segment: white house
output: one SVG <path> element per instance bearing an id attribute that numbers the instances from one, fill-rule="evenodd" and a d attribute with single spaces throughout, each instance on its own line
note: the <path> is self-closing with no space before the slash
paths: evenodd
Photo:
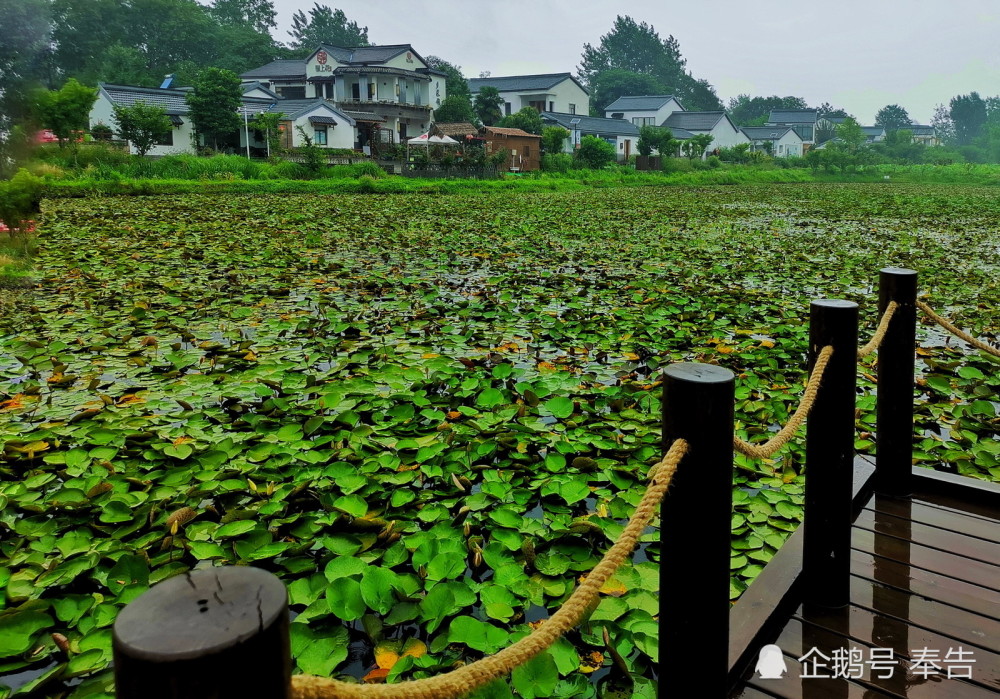
<path id="1" fill-rule="evenodd" d="M 561 113 L 575 115 L 589 115 L 589 92 L 569 73 L 477 78 L 467 80 L 473 97 L 485 86 L 496 88 L 504 102 L 501 108 L 504 115 L 515 113 L 526 106 L 531 106 L 540 112 Z"/>
<path id="2" fill-rule="evenodd" d="M 284 116 L 280 123 L 284 147 L 297 147 L 305 143 L 297 126 L 301 127 L 315 144 L 330 148 L 354 148 L 357 136 L 357 120 L 322 99 L 300 100 L 284 100 L 260 96 L 260 87 L 245 91 L 239 111 L 247 123 L 261 112 L 281 112 Z M 188 106 L 185 98 L 191 89 L 151 88 L 100 83 L 96 100 L 90 114 L 90 127 L 102 123 L 116 130 L 117 126 L 113 116 L 114 106 L 130 106 L 140 101 L 164 108 L 174 127 L 147 154 L 158 156 L 196 152 L 193 123 L 188 115 Z M 239 130 L 238 142 L 234 139 L 231 145 L 242 149 L 246 147 L 246 138 L 249 133 L 251 148 L 264 149 L 267 143 L 256 138 L 253 130 L 245 127 Z"/>
<path id="3" fill-rule="evenodd" d="M 802 139 L 805 146 L 804 150 L 816 143 L 816 132 L 819 119 L 817 110 L 811 109 L 777 109 L 770 112 L 766 126 L 787 126 L 793 128 Z M 833 120 L 827 120 L 834 124 Z"/>
<path id="4" fill-rule="evenodd" d="M 937 136 L 935 127 L 931 125 L 925 125 L 913 124 L 905 128 L 912 132 L 912 142 L 917 143 L 921 143 L 928 146 L 940 145 L 940 140 Z"/>
<path id="5" fill-rule="evenodd" d="M 803 140 L 792 127 L 768 126 L 759 126 L 757 127 L 740 127 L 743 133 L 751 142 L 751 151 L 764 151 L 776 157 L 801 157 L 803 153 Z"/>
<path id="6" fill-rule="evenodd" d="M 874 143 L 881 142 L 886 140 L 886 131 L 884 127 L 880 126 L 862 126 L 861 128 L 866 138 L 866 143 Z"/>
<path id="7" fill-rule="evenodd" d="M 735 146 L 740 143 L 747 143 L 751 140 L 739 129 L 724 111 L 696 111 L 692 112 L 674 111 L 661 125 L 669 128 L 676 139 L 687 140 L 680 135 L 685 132 L 694 135 L 709 134 L 714 138 L 705 151 L 706 154 L 718 148 Z"/>
<path id="8" fill-rule="evenodd" d="M 544 112 L 541 114 L 544 126 L 559 126 L 570 132 L 570 136 L 565 140 L 564 152 L 573 153 L 579 145 L 583 136 L 596 136 L 615 146 L 619 161 L 624 161 L 637 152 L 637 144 L 639 136 L 639 127 L 623 119 L 611 119 L 575 114 Z"/>
<path id="9" fill-rule="evenodd" d="M 646 125 L 654 126 L 662 124 L 674 111 L 685 111 L 678 99 L 671 95 L 647 95 L 645 96 L 624 96 L 619 98 L 606 107 L 605 114 L 606 118 L 624 119 L 639 127 Z"/>
<path id="10" fill-rule="evenodd" d="M 355 121 L 358 127 L 354 147 L 364 150 L 385 143 L 401 142 L 426 132 L 432 124 L 432 113 L 446 98 L 446 74 L 433 68 L 408 44 L 348 48 L 322 45 L 304 60 L 278 60 L 241 74 L 244 84 L 258 84 L 285 99 L 324 99 Z"/>
<path id="11" fill-rule="evenodd" d="M 117 132 L 117 124 L 114 118 L 114 107 L 119 106 L 131 106 L 138 102 L 142 102 L 163 108 L 173 124 L 173 129 L 167 133 L 150 149 L 149 154 L 158 156 L 174 154 L 195 152 L 193 124 L 187 116 L 188 106 L 185 99 L 190 90 L 163 88 L 150 88 L 98 83 L 98 96 L 89 114 L 89 124 L 91 128 L 99 124 L 105 125 Z"/>

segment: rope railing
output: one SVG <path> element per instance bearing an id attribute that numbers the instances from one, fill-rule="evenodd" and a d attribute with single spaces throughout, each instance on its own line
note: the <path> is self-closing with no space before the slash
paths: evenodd
<path id="1" fill-rule="evenodd" d="M 922 301 L 917 301 L 916 305 L 922 311 L 931 319 L 957 337 L 976 348 L 1000 358 L 1000 350 L 974 337 L 958 328 L 949 321 L 938 314 L 926 303 Z"/>
<path id="2" fill-rule="evenodd" d="M 390 699 L 450 699 L 462 697 L 509 673 L 548 648 L 564 634 L 582 621 L 592 610 L 602 587 L 608 579 L 631 554 L 664 497 L 680 462 L 688 449 L 687 441 L 680 439 L 673 442 L 663 459 L 651 468 L 649 474 L 650 483 L 632 517 L 616 542 L 557 611 L 530 634 L 497 653 L 440 675 L 388 685 L 362 685 L 308 675 L 292 676 L 292 699 L 350 699 L 367 698 Z"/>
<path id="3" fill-rule="evenodd" d="M 833 347 L 828 345 L 823 348 L 817 358 L 801 401 L 798 407 L 785 426 L 780 429 L 770 440 L 763 444 L 752 444 L 734 436 L 733 445 L 735 450 L 751 458 L 764 459 L 769 458 L 782 447 L 789 442 L 807 417 L 816 399 L 823 374 L 833 354 Z"/>
<path id="4" fill-rule="evenodd" d="M 881 344 L 884 339 L 892 318 L 898 306 L 897 302 L 891 301 L 886 308 L 871 340 L 858 350 L 858 358 L 862 359 L 874 352 Z"/>

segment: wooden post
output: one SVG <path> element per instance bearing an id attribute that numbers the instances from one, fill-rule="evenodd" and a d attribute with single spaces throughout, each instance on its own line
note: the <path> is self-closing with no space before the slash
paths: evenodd
<path id="1" fill-rule="evenodd" d="M 822 349 L 829 344 L 835 349 L 823 376 L 816 401 L 807 420 L 803 567 L 806 602 L 827 607 L 845 606 L 849 599 L 849 578 L 853 465 L 855 432 L 855 409 L 857 365 L 858 305 L 849 301 L 824 299 L 811 302 L 809 368 L 811 372 Z"/>
<path id="2" fill-rule="evenodd" d="M 253 567 L 223 567 L 202 569 L 175 576 L 156 585 L 126 606 L 119 614 L 112 629 L 116 699 L 244 699 L 248 697 L 289 698 L 291 670 L 287 592 L 284 585 L 273 574 Z"/>
<path id="3" fill-rule="evenodd" d="M 884 268 L 880 273 L 879 314 L 883 313 L 890 302 L 895 301 L 897 306 L 878 354 L 877 419 L 876 437 L 877 441 L 875 487 L 879 494 L 900 497 L 912 495 L 912 462 L 916 319 L 917 271 L 900 268 Z"/>
<path id="4" fill-rule="evenodd" d="M 664 699 L 676 686 L 669 678 L 688 677 L 698 685 L 698 696 L 713 699 L 728 695 L 728 656 L 732 497 L 734 373 L 718 366 L 695 363 L 670 365 L 664 372 L 663 413 L 663 447 L 665 452 L 676 438 L 684 438 L 690 446 L 677 471 L 661 508 L 659 651 L 660 684 L 657 697 Z"/>

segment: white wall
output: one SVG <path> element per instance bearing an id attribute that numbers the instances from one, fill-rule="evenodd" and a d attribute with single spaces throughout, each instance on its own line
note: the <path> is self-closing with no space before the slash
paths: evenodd
<path id="1" fill-rule="evenodd" d="M 716 148 L 731 147 L 741 143 L 750 143 L 750 140 L 743 132 L 736 129 L 728 119 L 723 117 L 710 132 L 714 138 L 712 142 L 708 147 L 707 152 L 710 152 Z"/>
<path id="2" fill-rule="evenodd" d="M 190 118 L 185 115 L 181 117 L 184 123 L 179 127 L 173 129 L 173 146 L 163 146 L 155 145 L 148 151 L 147 155 L 161 156 L 166 155 L 197 152 L 192 143 L 193 128 Z M 118 129 L 117 124 L 113 117 L 113 106 L 110 100 L 101 91 L 90 113 L 89 121 L 91 128 L 98 123 L 104 123 L 112 128 L 118 138 Z M 129 143 L 130 152 L 136 155 L 136 151 Z"/>
<path id="3" fill-rule="evenodd" d="M 339 122 L 334 126 L 326 125 L 327 133 L 327 139 L 326 148 L 353 148 L 356 140 L 356 132 L 355 127 L 338 115 L 333 114 L 321 106 L 298 117 L 295 121 L 293 127 L 293 144 L 298 147 L 305 144 L 297 128 L 300 125 L 311 138 L 313 138 L 316 127 L 309 123 L 309 116 L 331 116 Z"/>
<path id="4" fill-rule="evenodd" d="M 652 125 L 657 126 L 661 125 L 674 111 L 685 111 L 675 99 L 671 98 L 663 106 L 656 110 L 628 110 L 622 111 L 623 119 L 632 122 L 633 117 L 640 118 L 648 118 L 652 117 L 654 121 Z M 605 114 L 606 118 L 612 118 L 612 112 L 619 113 L 619 110 L 607 110 Z"/>
<path id="5" fill-rule="evenodd" d="M 575 104 L 575 114 L 589 116 L 589 96 L 572 80 L 568 78 L 549 89 L 510 91 L 499 91 L 502 100 L 511 104 L 510 114 L 515 113 L 525 106 L 529 106 L 529 102 L 544 97 L 546 104 L 546 111 L 551 111 L 559 113 L 570 113 L 569 104 Z M 549 109 L 549 102 L 553 102 L 553 109 Z M 505 113 L 504 106 L 501 104 L 501 112 Z"/>

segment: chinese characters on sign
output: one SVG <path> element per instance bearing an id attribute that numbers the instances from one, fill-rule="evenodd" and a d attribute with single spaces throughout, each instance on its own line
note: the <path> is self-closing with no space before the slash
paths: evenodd
<path id="1" fill-rule="evenodd" d="M 941 676 L 951 679 L 971 679 L 974 660 L 972 651 L 960 646 L 956 648 L 949 647 L 943 655 L 941 650 L 926 648 L 911 649 L 908 660 L 896 656 L 891 648 L 836 648 L 828 655 L 813 647 L 797 660 L 802 664 L 801 678 L 835 678 L 858 679 L 868 675 L 874 679 L 890 679 L 898 667 L 910 675 L 926 679 L 932 676 Z M 774 644 L 762 648 L 756 670 L 761 679 L 777 679 L 787 672 L 780 648 Z"/>
<path id="2" fill-rule="evenodd" d="M 942 658 L 941 650 L 925 648 L 910 649 L 910 661 L 895 657 L 892 648 L 866 648 L 834 649 L 829 656 L 813 647 L 799 659 L 803 667 L 801 678 L 842 678 L 855 679 L 863 677 L 867 666 L 876 679 L 890 679 L 898 665 L 911 675 L 927 678 L 933 675 L 942 675 L 948 678 L 972 678 L 973 651 L 960 647 L 949 648 Z"/>

